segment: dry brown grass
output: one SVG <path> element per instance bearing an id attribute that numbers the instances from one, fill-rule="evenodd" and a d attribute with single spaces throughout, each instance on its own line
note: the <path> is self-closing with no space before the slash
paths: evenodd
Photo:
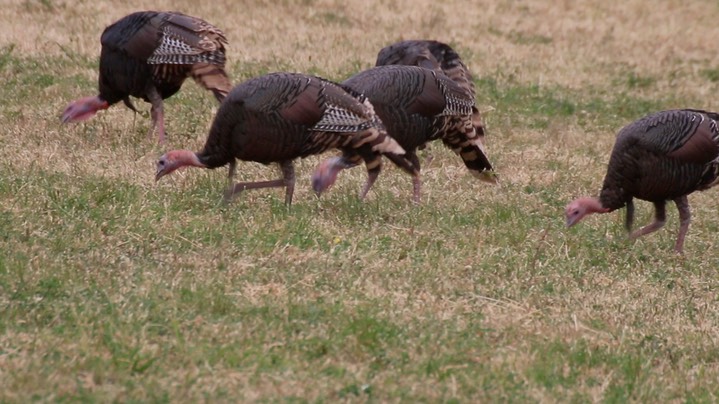
<path id="1" fill-rule="evenodd" d="M 716 401 L 719 392 L 716 231 L 716 190 L 691 196 L 694 218 L 683 258 L 671 253 L 677 218 L 672 211 L 667 229 L 632 245 L 625 241 L 621 215 L 590 219 L 573 231 L 564 231 L 560 212 L 571 196 L 597 192 L 615 132 L 646 105 L 719 109 L 713 97 L 719 68 L 717 4 L 700 0 L 620 1 L 477 1 L 472 7 L 457 1 L 163 1 L 91 2 L 7 0 L 0 9 L 0 80 L 7 80 L 0 123 L 0 273 L 0 401 L 58 400 L 119 401 L 325 401 L 374 399 L 378 401 Z M 488 147 L 502 179 L 498 187 L 476 183 L 450 152 L 433 146 L 434 161 L 423 169 L 424 203 L 416 208 L 408 202 L 411 186 L 407 176 L 389 166 L 364 205 L 354 198 L 365 173 L 349 171 L 326 198 L 315 200 L 307 184 L 314 157 L 298 163 L 300 180 L 291 211 L 282 207 L 280 191 L 246 193 L 228 208 L 218 203 L 225 172 L 186 171 L 157 186 L 152 179 L 154 160 L 164 150 L 145 137 L 148 120 L 116 106 L 81 125 L 60 126 L 56 117 L 70 99 L 93 93 L 100 33 L 107 24 L 134 10 L 176 9 L 205 18 L 225 30 L 229 39 L 229 67 L 235 81 L 273 70 L 305 71 L 339 79 L 373 64 L 378 49 L 402 38 L 437 38 L 455 46 L 477 77 L 479 104 L 487 111 Z M 200 147 L 216 107 L 210 96 L 190 83 L 167 104 L 168 147 Z M 263 166 L 241 163 L 241 178 L 267 178 L 275 172 Z M 641 205 L 639 221 L 649 219 L 649 207 Z M 8 63 L 1 55 L 13 44 Z"/>

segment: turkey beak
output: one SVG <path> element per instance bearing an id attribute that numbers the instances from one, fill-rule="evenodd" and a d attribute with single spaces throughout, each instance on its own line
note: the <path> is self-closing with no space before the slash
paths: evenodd
<path id="1" fill-rule="evenodd" d="M 312 181 L 312 187 L 317 197 L 320 197 L 323 191 L 323 185 L 322 174 L 319 173 L 319 168 L 318 170 L 314 172 L 311 179 Z"/>
<path id="2" fill-rule="evenodd" d="M 163 161 L 159 161 L 157 164 L 155 179 L 156 182 L 162 177 L 168 173 L 166 169 L 167 169 L 167 164 Z"/>
<path id="3" fill-rule="evenodd" d="M 164 173 L 162 169 L 158 167 L 155 177 L 155 181 L 158 181 L 163 175 L 164 177 Z"/>
<path id="4" fill-rule="evenodd" d="M 95 115 L 98 110 L 109 108 L 107 101 L 101 99 L 97 96 L 92 97 L 87 97 L 76 100 L 70 103 L 65 109 L 61 117 L 61 121 L 64 123 L 84 121 Z"/>
<path id="5" fill-rule="evenodd" d="M 82 105 L 78 105 L 77 101 L 68 105 L 63 112 L 61 119 L 61 123 L 67 123 L 71 122 L 78 116 L 84 116 L 87 112 Z"/>
<path id="6" fill-rule="evenodd" d="M 582 217 L 580 216 L 572 216 L 568 214 L 566 216 L 566 227 L 568 228 L 576 224 Z"/>
<path id="7" fill-rule="evenodd" d="M 312 176 L 312 187 L 318 197 L 334 183 L 339 169 L 336 165 L 340 161 L 342 161 L 340 157 L 334 157 L 321 162 L 317 167 Z"/>

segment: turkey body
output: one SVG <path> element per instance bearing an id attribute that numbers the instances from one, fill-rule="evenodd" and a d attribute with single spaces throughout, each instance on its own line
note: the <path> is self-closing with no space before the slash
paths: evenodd
<path id="1" fill-rule="evenodd" d="M 474 101 L 477 94 L 471 73 L 457 52 L 448 44 L 434 40 L 403 40 L 390 45 L 380 50 L 377 57 L 376 66 L 391 65 L 411 65 L 424 67 L 443 73 L 468 92 Z M 472 119 L 477 135 L 482 137 L 486 134 L 479 110 L 473 104 L 472 109 Z"/>
<path id="2" fill-rule="evenodd" d="M 665 206 L 667 201 L 674 201 L 679 211 L 681 225 L 675 249 L 682 252 L 683 243 L 691 218 L 687 196 L 696 190 L 704 190 L 716 185 L 719 174 L 719 131 L 717 127 L 718 114 L 706 111 L 685 109 L 658 112 L 640 119 L 624 127 L 618 134 L 608 165 L 607 172 L 598 200 L 603 210 L 609 212 L 626 206 L 626 228 L 631 231 L 634 214 L 633 198 L 653 202 L 655 209 L 654 222 L 632 233 L 630 237 L 635 238 L 655 231 L 662 227 L 666 219 Z M 572 221 L 568 210 L 568 225 L 574 224 L 577 220 Z"/>
<path id="3" fill-rule="evenodd" d="M 483 146 L 474 129 L 471 119 L 473 100 L 467 92 L 443 74 L 422 67 L 393 65 L 375 67 L 359 73 L 349 78 L 343 84 L 367 96 L 387 129 L 389 135 L 401 145 L 418 171 L 420 165 L 415 151 L 430 141 L 439 139 L 459 155 L 472 173 L 482 179 L 493 181 L 494 177 L 491 165 L 487 158 Z M 418 173 L 413 179 L 414 191 L 413 198 L 418 203 L 420 196 L 420 181 Z M 352 156 L 344 155 L 343 159 L 348 160 Z M 323 190 L 315 188 L 319 193 Z"/>
<path id="4" fill-rule="evenodd" d="M 96 97 L 95 105 L 102 105 L 94 110 L 106 108 L 122 100 L 128 108 L 136 111 L 129 97 L 137 97 L 151 103 L 153 124 L 151 131 L 158 127 L 160 141 L 164 141 L 164 123 L 163 100 L 175 94 L 180 89 L 186 78 L 191 77 L 199 84 L 212 92 L 219 102 L 224 98 L 232 87 L 224 69 L 226 39 L 222 31 L 201 19 L 175 12 L 142 11 L 130 14 L 107 27 L 102 34 L 98 84 L 100 94 Z M 65 122 L 86 119 L 87 110 L 82 108 L 81 100 L 68 106 L 63 116 Z"/>
<path id="5" fill-rule="evenodd" d="M 411 174 L 415 173 L 412 163 L 404 156 L 405 152 L 399 144 L 388 136 L 384 127 L 367 98 L 341 86 L 318 77 L 292 73 L 274 73 L 249 80 L 235 87 L 220 106 L 203 149 L 199 153 L 180 152 L 197 160 L 193 163 L 173 165 L 173 155 L 179 152 L 168 152 L 158 163 L 157 179 L 182 165 L 193 165 L 208 168 L 215 168 L 230 164 L 230 179 L 234 173 L 236 159 L 267 164 L 275 162 L 279 163 L 283 173 L 283 179 L 258 183 L 237 183 L 228 190 L 227 198 L 245 189 L 283 186 L 287 187 L 286 204 L 291 203 L 294 186 L 294 170 L 292 161 L 297 158 L 321 153 L 332 148 L 340 149 L 357 157 L 353 164 L 363 160 L 367 166 L 369 177 L 361 196 L 365 195 L 381 171 L 381 154 L 385 156 Z"/>

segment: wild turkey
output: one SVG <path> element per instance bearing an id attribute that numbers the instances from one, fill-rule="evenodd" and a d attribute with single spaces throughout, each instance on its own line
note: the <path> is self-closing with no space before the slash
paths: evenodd
<path id="1" fill-rule="evenodd" d="M 458 54 L 452 47 L 445 43 L 434 40 L 404 40 L 388 46 L 380 50 L 377 57 L 376 66 L 387 65 L 412 65 L 419 66 L 442 72 L 451 78 L 456 83 L 469 92 L 474 101 L 476 94 L 475 87 L 471 73 Z M 472 109 L 472 121 L 478 136 L 483 140 L 485 131 L 479 110 L 473 104 Z"/>
<path id="2" fill-rule="evenodd" d="M 401 146 L 387 135 L 385 128 L 367 98 L 351 90 L 317 77 L 291 73 L 274 73 L 249 80 L 234 88 L 220 106 L 203 149 L 196 153 L 186 150 L 175 150 L 162 155 L 157 164 L 156 180 L 183 166 L 215 168 L 229 164 L 229 180 L 233 178 L 237 159 L 267 164 L 278 161 L 284 178 L 271 181 L 240 183 L 230 186 L 225 195 L 227 199 L 246 189 L 286 186 L 286 204 L 291 204 L 295 180 L 293 162 L 295 158 L 321 153 L 332 148 L 339 148 L 354 157 L 347 163 L 354 165 L 363 159 L 368 171 L 368 179 L 359 197 L 365 197 L 381 170 L 381 153 L 413 176 L 416 172 Z"/>
<path id="3" fill-rule="evenodd" d="M 191 77 L 199 84 L 212 92 L 219 102 L 223 100 L 232 86 L 225 71 L 225 45 L 227 41 L 222 31 L 201 19 L 176 12 L 164 12 L 145 11 L 131 13 L 106 28 L 101 37 L 101 52 L 99 70 L 99 94 L 77 100 L 69 104 L 62 115 L 62 123 L 86 120 L 97 112 L 121 101 L 130 109 L 137 112 L 129 97 L 137 97 L 151 103 L 152 125 L 150 135 L 157 126 L 160 143 L 164 142 L 165 135 L 163 101 L 177 92 L 187 77 Z"/>
<path id="4" fill-rule="evenodd" d="M 413 176 L 413 200 L 419 203 L 420 195 L 419 161 L 416 154 L 417 148 L 432 140 L 439 139 L 462 158 L 467 168 L 476 176 L 485 181 L 496 182 L 496 177 L 488 160 L 482 143 L 475 132 L 471 119 L 473 100 L 467 92 L 443 74 L 422 67 L 393 65 L 375 67 L 357 74 L 346 80 L 343 84 L 367 96 L 387 128 L 388 134 L 398 142 L 407 152 L 407 156 L 417 169 L 417 174 Z M 316 193 L 320 194 L 334 183 L 340 170 L 352 166 L 351 161 L 356 159 L 348 149 L 343 156 L 329 159 L 320 164 L 313 175 L 313 187 Z"/>
<path id="5" fill-rule="evenodd" d="M 705 111 L 687 109 L 656 112 L 628 125 L 619 132 L 609 162 L 603 187 L 598 198 L 585 197 L 576 199 L 566 207 L 566 225 L 570 227 L 578 222 L 586 215 L 594 213 L 607 213 L 626 206 L 626 229 L 631 232 L 634 214 L 633 197 L 652 202 L 655 208 L 655 217 L 652 223 L 631 233 L 631 239 L 654 232 L 664 225 L 666 218 L 665 205 L 668 200 L 674 201 L 679 212 L 680 226 L 674 250 L 681 253 L 691 217 L 687 195 L 697 190 L 705 190 L 717 184 L 719 175 L 719 132 L 717 125 L 719 114 Z"/>

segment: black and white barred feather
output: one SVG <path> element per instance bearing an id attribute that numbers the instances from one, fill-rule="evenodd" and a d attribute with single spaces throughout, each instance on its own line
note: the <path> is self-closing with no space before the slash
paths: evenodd
<path id="1" fill-rule="evenodd" d="M 203 150 L 197 155 L 204 164 L 212 168 L 222 166 L 236 159 L 266 163 L 286 161 L 321 153 L 331 149 L 353 150 L 362 155 L 368 168 L 378 169 L 382 155 L 387 157 L 401 168 L 410 173 L 415 173 L 414 165 L 404 157 L 405 152 L 397 142 L 387 135 L 385 128 L 366 97 L 357 98 L 339 85 L 318 77 L 296 73 L 273 73 L 248 80 L 235 87 L 220 106 Z"/>
<path id="2" fill-rule="evenodd" d="M 475 95 L 475 88 L 471 73 L 458 54 L 452 47 L 445 43 L 434 40 L 403 40 L 387 46 L 377 54 L 376 66 L 389 65 L 411 65 L 420 66 L 442 72 L 470 93 L 473 99 Z"/>
<path id="3" fill-rule="evenodd" d="M 141 11 L 127 15 L 106 28 L 101 37 L 102 50 L 100 61 L 100 75 L 99 80 L 100 96 L 111 104 L 122 100 L 129 104 L 128 96 L 138 97 L 149 101 L 147 92 L 149 87 L 154 87 L 163 99 L 177 92 L 186 78 L 191 77 L 199 84 L 212 92 L 220 102 L 229 92 L 231 85 L 224 68 L 226 62 L 225 47 L 227 40 L 223 32 L 211 24 L 199 18 L 176 12 Z"/>
<path id="4" fill-rule="evenodd" d="M 414 158 L 416 149 L 435 139 L 440 139 L 461 157 L 467 167 L 473 174 L 489 181 L 495 181 L 494 176 L 486 176 L 492 169 L 479 135 L 476 131 L 472 122 L 474 100 L 468 92 L 444 74 L 418 66 L 396 65 L 387 65 L 372 68 L 359 73 L 342 83 L 367 96 L 391 136 Z"/>
<path id="5" fill-rule="evenodd" d="M 379 51 L 375 66 L 392 65 L 411 65 L 424 67 L 445 74 L 456 83 L 470 94 L 473 101 L 476 95 L 475 85 L 470 71 L 456 51 L 448 44 L 434 40 L 403 40 L 387 46 Z M 483 137 L 485 133 L 484 123 L 477 107 L 472 105 L 472 120 L 475 131 L 479 137 Z"/>

